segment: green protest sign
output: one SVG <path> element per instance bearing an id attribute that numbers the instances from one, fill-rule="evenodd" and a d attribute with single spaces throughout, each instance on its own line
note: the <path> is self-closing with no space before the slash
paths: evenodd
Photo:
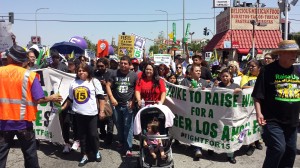
<path id="1" fill-rule="evenodd" d="M 174 85 L 167 82 L 167 98 L 165 103 L 175 115 L 174 124 L 170 131 L 174 138 L 186 143 L 212 150 L 219 153 L 224 153 L 233 152 L 239 149 L 243 145 L 247 145 L 261 138 L 260 133 L 260 127 L 257 123 L 253 100 L 251 96 L 252 89 L 246 89 L 238 94 L 234 94 L 232 90 L 221 88 L 216 88 L 203 90 L 199 89 L 189 88 L 184 86 Z"/>
<path id="2" fill-rule="evenodd" d="M 176 43 L 176 23 L 174 23 L 172 24 L 173 30 L 173 42 Z"/>
<path id="3" fill-rule="evenodd" d="M 189 33 L 190 27 L 190 23 L 188 23 L 187 26 L 184 38 L 183 40 L 185 44 L 186 40 L 187 41 Z"/>

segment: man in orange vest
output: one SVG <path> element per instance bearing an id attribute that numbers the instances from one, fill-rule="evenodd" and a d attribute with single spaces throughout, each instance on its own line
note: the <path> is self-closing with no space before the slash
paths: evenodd
<path id="1" fill-rule="evenodd" d="M 26 51 L 20 46 L 15 45 L 6 51 L 8 65 L 0 68 L 0 168 L 5 168 L 7 158 L 14 136 L 16 135 L 20 143 L 24 157 L 25 167 L 28 168 L 35 168 L 39 167 L 38 159 L 37 155 L 35 134 L 33 129 L 33 125 L 32 121 L 36 120 L 37 104 L 49 102 L 49 101 L 56 102 L 60 102 L 63 98 L 57 94 L 46 97 L 45 96 L 36 73 L 23 68 L 22 69 L 22 64 L 27 61 Z"/>

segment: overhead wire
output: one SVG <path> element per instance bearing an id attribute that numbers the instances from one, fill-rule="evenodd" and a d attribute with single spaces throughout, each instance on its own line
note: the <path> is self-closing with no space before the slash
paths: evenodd
<path id="1" fill-rule="evenodd" d="M 19 19 L 15 18 L 15 20 L 22 21 L 34 21 L 45 22 L 72 22 L 93 23 L 97 22 L 110 23 L 124 23 L 129 22 L 127 23 L 142 22 L 164 22 L 168 20 L 65 20 L 49 19 L 43 20 L 45 19 L 34 20 L 36 19 Z M 209 17 L 207 18 L 201 18 L 185 19 L 186 20 L 201 20 L 214 19 L 213 17 Z M 169 20 L 167 21 L 182 21 L 182 19 L 173 19 Z"/>

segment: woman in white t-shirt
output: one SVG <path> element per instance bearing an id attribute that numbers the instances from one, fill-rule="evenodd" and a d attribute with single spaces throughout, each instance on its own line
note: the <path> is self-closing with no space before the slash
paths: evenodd
<path id="1" fill-rule="evenodd" d="M 105 105 L 104 97 L 104 93 L 101 85 L 99 81 L 91 77 L 91 70 L 87 64 L 83 63 L 77 67 L 76 73 L 77 75 L 75 80 L 70 84 L 69 91 L 69 96 L 65 104 L 62 108 L 63 110 L 73 102 L 72 106 L 72 110 L 75 112 L 78 130 L 78 134 L 80 142 L 81 152 L 83 157 L 78 166 L 84 166 L 88 162 L 87 151 L 87 145 L 89 148 L 95 155 L 96 161 L 100 162 L 102 158 L 99 149 L 99 139 L 97 129 L 97 123 L 98 117 L 101 119 L 105 117 L 104 110 L 104 103 Z M 98 111 L 97 105 L 97 101 L 99 101 L 100 106 Z"/>

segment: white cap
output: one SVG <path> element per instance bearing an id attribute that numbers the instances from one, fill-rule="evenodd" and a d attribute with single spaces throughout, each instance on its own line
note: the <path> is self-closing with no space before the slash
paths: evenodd
<path id="1" fill-rule="evenodd" d="M 38 52 L 40 52 L 40 50 L 38 46 L 38 45 L 35 44 L 33 45 L 28 49 L 34 49 Z"/>

